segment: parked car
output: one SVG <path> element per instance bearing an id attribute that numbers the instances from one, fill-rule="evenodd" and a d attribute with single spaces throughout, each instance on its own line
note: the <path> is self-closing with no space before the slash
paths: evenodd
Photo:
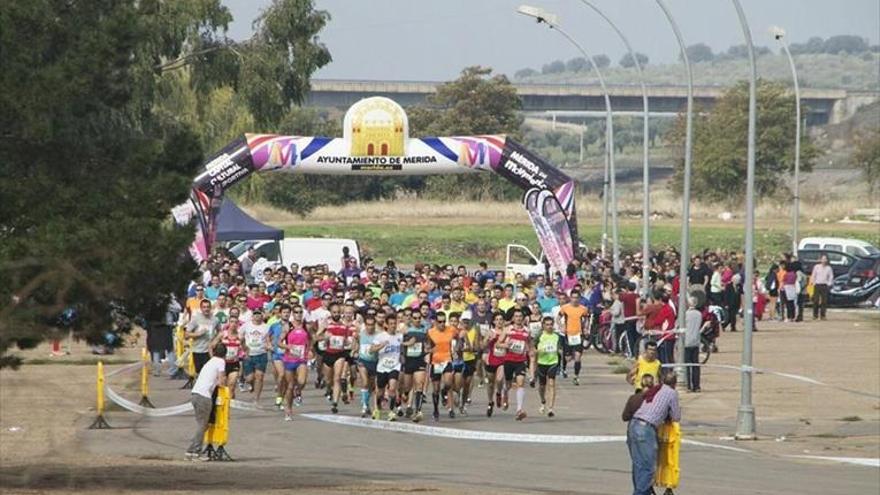
<path id="1" fill-rule="evenodd" d="M 801 240 L 798 245 L 798 250 L 824 250 L 841 252 L 855 256 L 865 257 L 876 254 L 880 254 L 880 250 L 869 243 L 858 239 L 830 237 L 806 237 Z"/>
<path id="2" fill-rule="evenodd" d="M 325 263 L 331 271 L 339 272 L 342 268 L 342 247 L 348 247 L 350 256 L 354 257 L 360 264 L 360 256 L 359 247 L 356 241 L 349 239 L 319 238 L 286 238 L 279 242 L 270 240 L 256 241 L 250 240 L 244 241 L 230 248 L 230 252 L 240 260 L 246 256 L 248 247 L 252 247 L 258 252 L 263 254 L 269 262 L 286 266 L 296 263 L 302 266 L 311 266 Z"/>
<path id="3" fill-rule="evenodd" d="M 880 254 L 877 254 L 858 259 L 851 267 L 848 273 L 834 279 L 834 286 L 830 290 L 829 303 L 833 305 L 844 306 L 858 305 L 867 302 L 874 302 L 880 295 Z"/>

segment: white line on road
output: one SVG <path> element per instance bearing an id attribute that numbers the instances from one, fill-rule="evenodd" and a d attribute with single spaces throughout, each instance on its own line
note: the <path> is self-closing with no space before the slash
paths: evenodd
<path id="1" fill-rule="evenodd" d="M 863 466 L 880 468 L 880 459 L 864 458 L 842 457 L 813 456 L 807 455 L 791 455 L 786 457 L 788 457 L 829 461 Z"/>

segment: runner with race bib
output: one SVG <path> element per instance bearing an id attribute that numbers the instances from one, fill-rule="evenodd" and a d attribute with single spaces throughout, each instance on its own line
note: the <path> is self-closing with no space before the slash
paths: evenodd
<path id="1" fill-rule="evenodd" d="M 406 417 L 412 417 L 413 422 L 419 422 L 422 418 L 422 408 L 426 378 L 426 341 L 427 335 L 422 322 L 422 314 L 418 311 L 414 311 L 411 318 L 411 322 L 406 331 L 403 343 L 404 349 L 404 377 L 403 382 L 404 390 L 408 395 L 408 406 L 406 410 Z"/>
<path id="2" fill-rule="evenodd" d="M 327 326 L 317 331 L 317 338 L 323 339 L 326 344 L 326 348 L 324 352 L 323 365 L 325 380 L 326 384 L 332 387 L 331 398 L 331 413 L 338 414 L 338 404 L 341 393 L 341 388 L 346 362 L 346 348 L 348 340 L 351 336 L 351 328 L 341 322 L 342 312 L 340 304 L 334 303 L 330 307 L 331 319 Z"/>
<path id="3" fill-rule="evenodd" d="M 395 315 L 388 315 L 385 322 L 385 330 L 379 333 L 374 340 L 370 350 L 378 353 L 378 359 L 376 385 L 377 395 L 377 407 L 381 412 L 381 395 L 386 394 L 389 405 L 388 421 L 395 421 L 398 415 L 396 414 L 398 381 L 401 367 L 401 353 L 403 337 L 397 331 L 397 320 Z"/>
<path id="4" fill-rule="evenodd" d="M 450 418 L 454 418 L 455 414 L 453 409 L 451 390 L 453 378 L 451 349 L 455 330 L 446 326 L 446 315 L 438 311 L 434 327 L 428 331 L 427 338 L 428 351 L 431 355 L 432 402 L 434 407 L 433 412 L 434 422 L 439 421 L 439 405 L 441 394 L 447 398 L 447 406 Z"/>
<path id="5" fill-rule="evenodd" d="M 563 348 L 563 337 L 555 332 L 553 326 L 553 318 L 548 316 L 542 319 L 542 331 L 536 342 L 536 366 L 539 396 L 541 401 L 540 414 L 546 413 L 551 418 L 555 416 L 556 384 L 556 378 L 559 368 L 560 354 Z"/>
<path id="6" fill-rule="evenodd" d="M 505 381 L 512 383 L 516 389 L 516 396 L 517 408 L 515 418 L 518 421 L 524 420 L 527 415 L 524 409 L 525 390 L 524 386 L 529 358 L 533 351 L 533 347 L 529 338 L 529 334 L 523 323 L 524 317 L 521 309 L 515 308 L 513 312 L 513 323 L 504 332 L 496 345 L 507 349 L 504 364 Z"/>
<path id="7" fill-rule="evenodd" d="M 285 421 L 292 421 L 292 406 L 294 402 L 298 408 L 302 403 L 302 391 L 307 380 L 308 368 L 308 356 L 310 345 L 310 339 L 303 320 L 303 308 L 298 306 L 291 310 L 292 320 L 287 332 L 282 337 L 278 345 L 283 351 L 282 360 L 284 367 L 286 389 L 284 394 L 285 416 Z"/>
<path id="8" fill-rule="evenodd" d="M 573 355 L 574 361 L 574 370 L 573 385 L 579 385 L 579 376 L 582 366 L 581 361 L 584 348 L 583 344 L 585 323 L 589 321 L 589 310 L 581 304 L 581 298 L 579 292 L 572 292 L 570 302 L 561 306 L 558 317 L 561 324 L 564 325 L 566 337 L 564 348 L 564 353 L 570 359 Z"/>

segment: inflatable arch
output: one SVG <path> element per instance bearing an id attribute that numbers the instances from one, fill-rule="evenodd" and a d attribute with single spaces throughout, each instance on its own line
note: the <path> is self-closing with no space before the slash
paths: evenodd
<path id="1" fill-rule="evenodd" d="M 572 179 L 504 135 L 490 135 L 410 138 L 406 113 L 396 102 L 384 97 L 370 97 L 357 102 L 345 113 L 343 138 L 246 134 L 239 137 L 210 158 L 194 181 L 190 201 L 174 209 L 174 216 L 178 223 L 187 223 L 195 217 L 197 221 L 196 239 L 190 250 L 196 260 L 204 259 L 214 243 L 216 214 L 224 191 L 254 172 L 278 171 L 309 174 L 368 175 L 413 175 L 494 172 L 524 190 L 523 203 L 552 269 L 562 272 L 574 256 L 578 240 L 575 210 L 575 185 Z"/>

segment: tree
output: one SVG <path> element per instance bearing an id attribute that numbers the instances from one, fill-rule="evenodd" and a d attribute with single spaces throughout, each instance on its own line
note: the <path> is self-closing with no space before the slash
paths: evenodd
<path id="1" fill-rule="evenodd" d="M 611 59 L 607 55 L 603 54 L 600 54 L 593 57 L 593 62 L 599 69 L 603 69 L 609 67 L 611 63 Z"/>
<path id="2" fill-rule="evenodd" d="M 630 54 L 631 53 L 626 53 L 619 62 L 619 65 L 624 68 L 631 68 L 635 67 L 635 62 Z M 642 53 L 636 52 L 635 54 L 636 58 L 641 66 L 644 67 L 648 64 L 649 60 L 648 56 Z"/>
<path id="3" fill-rule="evenodd" d="M 514 79 L 524 79 L 532 77 L 540 73 L 532 68 L 524 68 L 519 70 L 514 73 Z"/>
<path id="4" fill-rule="evenodd" d="M 502 75 L 492 75 L 492 69 L 481 67 L 469 67 L 464 69 L 458 79 L 440 85 L 435 93 L 428 98 L 427 105 L 408 109 L 410 134 L 414 136 L 470 135 L 479 134 L 506 134 L 518 137 L 522 121 L 520 116 L 521 100 L 507 78 Z M 446 199 L 452 197 L 470 197 L 474 199 L 507 199 L 518 198 L 521 192 L 506 181 L 487 173 L 427 177 L 425 183 L 425 195 Z"/>
<path id="5" fill-rule="evenodd" d="M 834 54 L 842 53 L 853 54 L 869 51 L 870 47 L 866 39 L 855 35 L 837 35 L 828 38 L 824 43 L 823 50 L 825 53 Z"/>
<path id="6" fill-rule="evenodd" d="M 583 57 L 575 57 L 566 62 L 566 70 L 569 72 L 578 72 L 587 71 L 591 69 L 592 65 L 588 60 Z"/>
<path id="7" fill-rule="evenodd" d="M 730 46 L 724 55 L 724 58 L 729 59 L 744 59 L 748 58 L 748 47 L 744 44 Z M 755 53 L 756 57 L 767 55 L 773 52 L 768 47 L 764 46 L 755 46 Z M 722 57 L 719 54 L 716 59 Z"/>
<path id="8" fill-rule="evenodd" d="M 851 161 L 861 169 L 864 178 L 868 185 L 869 190 L 871 194 L 880 191 L 880 129 L 875 128 L 867 131 L 857 136 L 855 140 L 856 148 Z"/>
<path id="9" fill-rule="evenodd" d="M 748 112 L 748 83 L 741 82 L 729 90 L 718 100 L 710 113 L 696 112 L 694 127 L 692 190 L 695 197 L 702 200 L 723 202 L 732 206 L 741 204 L 745 200 Z M 767 197 L 785 189 L 786 174 L 794 168 L 795 101 L 784 85 L 761 80 L 759 84 L 757 104 L 756 163 L 756 197 Z M 819 153 L 818 148 L 804 135 L 801 142 L 801 171 L 810 171 Z M 684 150 L 684 117 L 680 116 L 670 134 L 670 142 L 675 150 Z M 680 191 L 684 155 L 677 157 L 675 179 L 672 184 L 673 190 Z"/>
<path id="10" fill-rule="evenodd" d="M 542 74 L 556 74 L 565 72 L 566 67 L 564 62 L 560 60 L 557 60 L 543 65 L 541 71 Z"/>
<path id="11" fill-rule="evenodd" d="M 710 47 L 702 42 L 688 46 L 686 49 L 687 55 L 690 62 L 696 63 L 712 61 L 714 59 L 714 55 Z M 680 56 L 680 58 L 684 58 Z"/>
<path id="12" fill-rule="evenodd" d="M 169 211 L 187 199 L 193 176 L 203 160 L 202 142 L 218 139 L 220 133 L 200 135 L 197 120 L 224 121 L 243 108 L 229 90 L 245 84 L 239 54 L 247 50 L 294 66 L 295 76 L 287 69 L 272 73 L 272 85 L 281 81 L 280 104 L 300 98 L 312 69 L 309 50 L 293 41 L 301 35 L 275 27 L 275 20 L 295 12 L 308 13 L 311 1 L 277 0 L 263 16 L 266 35 L 237 46 L 223 35 L 232 17 L 219 0 L 147 0 L 71 2 L 62 0 L 36 0 L 5 5 L 0 19 L 0 273 L 0 367 L 20 364 L 10 349 L 34 347 L 51 332 L 58 313 L 70 306 L 76 310 L 76 336 L 103 343 L 108 332 L 124 332 L 126 327 L 112 328 L 111 307 L 118 304 L 130 315 L 157 321 L 163 317 L 167 295 L 182 288 L 192 273 L 193 264 L 184 254 L 193 237 L 192 229 L 174 227 Z"/>

